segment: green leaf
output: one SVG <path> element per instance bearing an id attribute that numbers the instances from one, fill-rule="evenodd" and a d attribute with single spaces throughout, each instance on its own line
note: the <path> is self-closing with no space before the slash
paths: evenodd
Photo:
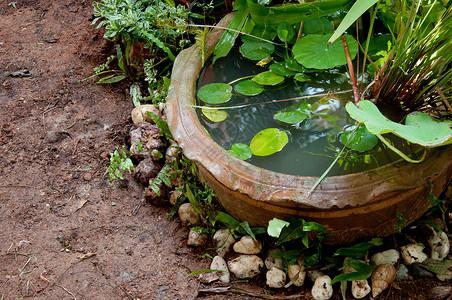
<path id="1" fill-rule="evenodd" d="M 270 71 L 266 71 L 256 75 L 252 80 L 257 83 L 261 85 L 275 85 L 280 83 L 284 81 L 284 77 L 276 74 Z"/>
<path id="2" fill-rule="evenodd" d="M 225 30 L 222 35 L 220 40 L 217 44 L 214 51 L 213 65 L 218 58 L 225 57 L 230 51 L 234 45 L 235 41 L 239 34 L 238 32 L 227 30 Z M 236 0 L 234 6 L 234 8 L 238 7 L 238 10 L 232 21 L 229 23 L 228 28 L 240 31 L 245 23 L 247 19 L 249 12 L 247 2 L 246 0 Z"/>
<path id="3" fill-rule="evenodd" d="M 154 113 L 148 111 L 144 113 L 151 118 L 160 130 L 160 132 L 159 133 L 163 135 L 168 139 L 174 140 L 174 139 L 169 129 L 167 122 L 166 122 Z"/>
<path id="4" fill-rule="evenodd" d="M 118 82 L 127 78 L 127 76 L 125 75 L 120 75 L 114 76 L 116 75 L 112 75 L 100 79 L 100 80 L 95 83 L 100 84 L 109 84 Z"/>
<path id="5" fill-rule="evenodd" d="M 303 25 L 303 33 L 308 34 L 325 34 L 330 33 L 334 31 L 333 24 L 325 18 L 323 16 L 322 18 L 309 20 L 305 21 Z"/>
<path id="6" fill-rule="evenodd" d="M 242 55 L 251 60 L 261 60 L 269 57 L 274 52 L 275 48 L 273 44 L 260 40 L 246 36 L 241 39 L 245 42 L 240 46 L 240 51 Z"/>
<path id="7" fill-rule="evenodd" d="M 352 118 L 361 123 L 365 124 L 368 131 L 374 134 L 379 134 L 392 133 L 412 143 L 418 144 L 422 146 L 431 148 L 452 143 L 452 121 L 445 120 L 441 122 L 435 119 L 426 113 L 416 112 L 409 114 L 406 119 L 405 125 L 393 122 L 385 117 L 371 101 L 365 100 L 358 102 L 358 107 L 350 102 L 346 104 L 346 109 Z"/>
<path id="8" fill-rule="evenodd" d="M 292 50 L 295 58 L 298 62 L 307 68 L 322 69 L 329 69 L 337 66 L 346 64 L 347 60 L 343 46 L 342 41 L 337 41 L 330 45 L 326 44 L 330 35 L 311 34 L 303 37 L 296 42 Z M 350 54 L 351 60 L 357 55 L 357 42 L 351 35 L 345 35 L 346 40 Z"/>
<path id="9" fill-rule="evenodd" d="M 254 96 L 260 94 L 264 89 L 265 88 L 251 80 L 245 80 L 240 82 L 234 86 L 234 89 L 237 93 L 248 96 Z"/>
<path id="10" fill-rule="evenodd" d="M 286 23 L 282 23 L 278 25 L 277 30 L 278 38 L 283 42 L 287 42 L 293 39 L 295 32 L 293 27 Z"/>
<path id="11" fill-rule="evenodd" d="M 428 259 L 421 263 L 421 266 L 430 271 L 436 274 L 451 274 L 452 272 L 452 260 L 450 260 L 446 259 L 441 261 L 428 258 Z"/>
<path id="12" fill-rule="evenodd" d="M 234 218 L 228 214 L 224 213 L 225 212 L 221 212 L 216 216 L 215 220 L 221 222 L 227 226 L 230 227 L 235 227 L 240 226 L 240 222 L 239 222 Z"/>
<path id="13" fill-rule="evenodd" d="M 276 128 L 269 128 L 261 131 L 253 138 L 250 144 L 250 148 L 252 149 L 254 155 L 259 156 L 267 156 L 278 152 L 283 149 L 288 142 L 288 138 L 287 133 Z"/>
<path id="14" fill-rule="evenodd" d="M 294 77 L 294 79 L 300 82 L 304 82 L 309 81 L 312 79 L 309 76 L 302 73 L 297 73 Z"/>
<path id="15" fill-rule="evenodd" d="M 224 103 L 230 100 L 232 96 L 231 91 L 232 93 L 232 86 L 228 84 L 224 83 L 212 83 L 201 87 L 198 91 L 198 95 L 199 99 L 207 103 L 212 104 L 219 104 Z"/>
<path id="16" fill-rule="evenodd" d="M 213 109 L 210 108 L 208 109 L 203 108 L 201 111 L 206 118 L 213 122 L 220 122 L 224 121 L 227 117 L 228 116 L 227 112 L 223 110 Z"/>
<path id="17" fill-rule="evenodd" d="M 370 277 L 372 273 L 374 268 L 371 266 L 365 263 L 358 260 L 350 259 L 346 259 L 345 262 L 346 265 L 351 267 L 356 271 L 354 272 L 353 272 L 341 274 L 333 278 L 334 279 L 330 283 L 333 284 L 340 281 L 349 281 L 362 280 L 366 279 Z"/>
<path id="18" fill-rule="evenodd" d="M 283 76 L 292 76 L 296 74 L 297 73 L 291 70 L 286 67 L 286 62 L 276 62 L 272 64 L 271 63 L 270 70 L 274 73 Z"/>
<path id="19" fill-rule="evenodd" d="M 310 105 L 307 102 L 303 101 L 294 104 L 279 111 L 275 114 L 275 118 L 280 121 L 284 123 L 291 124 L 297 124 L 301 122 L 310 117 L 311 111 Z"/>
<path id="20" fill-rule="evenodd" d="M 277 238 L 279 237 L 283 228 L 288 226 L 291 224 L 290 223 L 283 220 L 278 219 L 276 218 L 272 218 L 274 219 L 270 220 L 267 228 L 267 234 L 271 236 Z"/>
<path id="21" fill-rule="evenodd" d="M 252 154 L 252 150 L 251 149 L 248 145 L 240 143 L 237 143 L 232 145 L 231 150 L 229 150 L 229 152 L 238 158 L 242 160 L 245 160 L 251 158 Z"/>
<path id="22" fill-rule="evenodd" d="M 367 253 L 367 251 L 371 249 L 374 245 L 367 242 L 362 242 L 350 247 L 343 247 L 336 250 L 334 254 L 336 256 L 338 255 L 351 257 L 356 258 L 360 258 L 364 257 Z"/>
<path id="23" fill-rule="evenodd" d="M 286 67 L 290 70 L 294 71 L 295 72 L 303 72 L 307 69 L 300 64 L 297 61 L 293 56 L 286 61 Z"/>
<path id="24" fill-rule="evenodd" d="M 377 0 L 357 0 L 353 5 L 338 27 L 334 33 L 328 41 L 328 43 L 332 43 L 348 29 L 356 20 L 372 6 L 379 1 Z"/>
<path id="25" fill-rule="evenodd" d="M 240 227 L 250 236 L 256 241 L 256 239 L 255 235 L 253 231 L 249 225 L 250 224 L 246 221 L 240 223 Z"/>
<path id="26" fill-rule="evenodd" d="M 363 126 L 359 126 L 355 132 L 356 125 L 354 126 L 349 126 L 340 136 L 340 140 L 344 145 L 353 150 L 362 152 L 363 151 L 367 151 L 374 148 L 378 143 L 378 139 L 375 135 L 371 133 Z"/>

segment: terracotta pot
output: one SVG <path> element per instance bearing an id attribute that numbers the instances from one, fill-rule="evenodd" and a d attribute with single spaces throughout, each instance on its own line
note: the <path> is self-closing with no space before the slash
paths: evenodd
<path id="1" fill-rule="evenodd" d="M 295 176 L 278 173 L 257 167 L 234 157 L 210 138 L 201 124 L 195 109 L 189 106 L 194 104 L 197 78 L 202 68 L 199 49 L 196 45 L 179 53 L 174 65 L 166 108 L 168 124 L 173 135 L 188 158 L 197 164 L 201 177 L 214 189 L 219 201 L 228 213 L 240 221 L 247 220 L 251 226 L 267 226 L 270 219 L 277 218 L 289 220 L 293 217 L 298 217 L 325 225 L 335 231 L 328 240 L 329 243 L 342 244 L 350 243 L 357 239 L 385 236 L 395 232 L 398 212 L 402 214 L 405 226 L 422 216 L 426 211 L 430 203 L 427 199 L 431 190 L 427 182 L 433 183 L 433 192 L 437 197 L 449 184 L 452 177 L 452 154 L 451 147 L 441 147 L 430 152 L 428 159 L 422 164 L 411 164 L 402 160 L 370 171 L 341 176 L 326 177 L 310 197 L 308 193 L 318 177 Z M 206 50 L 206 57 L 211 53 L 222 32 L 218 30 L 209 35 Z M 229 14 L 219 25 L 224 26 L 232 19 Z"/>

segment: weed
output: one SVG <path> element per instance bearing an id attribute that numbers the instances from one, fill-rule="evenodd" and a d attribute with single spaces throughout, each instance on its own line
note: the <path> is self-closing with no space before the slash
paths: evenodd
<path id="1" fill-rule="evenodd" d="M 129 172 L 134 170 L 134 166 L 130 158 L 129 158 L 124 150 L 124 145 L 121 150 L 116 149 L 110 156 L 110 164 L 107 170 L 108 176 L 109 174 L 110 181 L 113 181 L 119 178 L 119 179 L 123 180 L 124 178 L 122 173 L 121 170 L 125 171 L 129 171 Z"/>

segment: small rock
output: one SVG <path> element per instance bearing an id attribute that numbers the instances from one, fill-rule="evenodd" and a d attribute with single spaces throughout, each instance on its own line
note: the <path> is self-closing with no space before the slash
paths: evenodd
<path id="1" fill-rule="evenodd" d="M 206 284 L 211 284 L 211 283 L 219 280 L 220 279 L 218 273 L 216 272 L 209 272 L 207 273 L 203 273 L 199 275 L 199 279 L 201 283 Z"/>
<path id="2" fill-rule="evenodd" d="M 145 185 L 148 185 L 150 180 L 156 177 L 160 170 L 161 170 L 161 166 L 151 158 L 147 158 L 139 162 L 134 171 L 134 175 L 136 179 L 140 182 Z"/>
<path id="3" fill-rule="evenodd" d="M 208 240 L 208 234 L 199 232 L 191 230 L 190 229 L 188 238 L 187 243 L 188 246 L 193 246 L 198 247 L 206 245 L 206 244 Z"/>
<path id="4" fill-rule="evenodd" d="M 211 270 L 219 270 L 224 272 L 217 272 L 214 274 L 217 274 L 221 282 L 228 283 L 230 282 L 230 275 L 228 267 L 226 262 L 223 257 L 217 255 L 217 256 L 214 257 L 210 267 Z"/>
<path id="5" fill-rule="evenodd" d="M 213 242 L 216 248 L 216 251 L 218 255 L 224 258 L 230 251 L 232 246 L 235 242 L 235 240 L 231 233 L 225 229 L 221 229 L 217 231 L 216 231 L 213 237 Z"/>
<path id="6" fill-rule="evenodd" d="M 181 221 L 185 226 L 194 226 L 200 223 L 201 219 L 199 213 L 195 210 L 191 204 L 192 203 L 184 203 L 179 207 L 178 212 L 178 214 Z"/>
<path id="7" fill-rule="evenodd" d="M 177 190 L 177 189 L 175 190 L 170 192 L 169 201 L 171 205 L 175 205 L 178 199 L 182 194 L 183 193 L 179 191 L 181 190 Z"/>
<path id="8" fill-rule="evenodd" d="M 233 247 L 233 250 L 238 253 L 245 254 L 257 254 L 261 252 L 262 250 L 262 244 L 259 240 L 255 240 L 250 236 L 243 236 L 240 241 L 236 242 Z"/>
<path id="9" fill-rule="evenodd" d="M 157 161 L 161 159 L 157 156 L 151 156 L 151 152 L 155 150 L 163 154 L 166 150 L 166 145 L 167 143 L 164 137 L 160 135 L 160 129 L 156 125 L 146 122 L 142 122 L 144 123 L 139 124 L 137 128 L 130 131 L 130 143 L 131 145 L 130 150 L 134 158 L 138 160 L 142 160 L 146 158 L 151 158 Z"/>
<path id="10" fill-rule="evenodd" d="M 31 72 L 27 69 L 24 69 L 22 70 L 17 71 L 10 73 L 11 78 L 12 77 L 21 77 L 19 78 L 25 77 L 29 77 L 33 76 L 33 73 Z"/>
<path id="11" fill-rule="evenodd" d="M 262 269 L 264 264 L 262 259 L 255 255 L 241 255 L 236 258 L 228 262 L 229 269 L 237 278 L 242 279 L 252 278 L 256 276 L 260 273 L 261 267 Z"/>
<path id="12" fill-rule="evenodd" d="M 83 179 L 86 181 L 91 181 L 92 179 L 92 174 L 89 172 L 88 172 L 83 175 Z"/>
<path id="13" fill-rule="evenodd" d="M 277 249 L 271 249 L 268 251 L 268 255 L 266 258 L 264 262 L 266 267 L 268 270 L 272 268 L 272 267 L 276 267 L 280 269 L 283 269 L 283 260 L 281 259 L 283 258 L 271 256 L 274 254 L 281 253 L 281 250 Z"/>
<path id="14" fill-rule="evenodd" d="M 333 289 L 331 283 L 331 279 L 329 276 L 325 275 L 317 278 L 314 283 L 311 293 L 312 297 L 316 300 L 326 300 L 331 298 L 333 294 Z"/>
<path id="15" fill-rule="evenodd" d="M 415 262 L 409 266 L 412 275 L 418 278 L 431 277 L 433 277 L 433 274 L 427 270 L 419 266 L 419 263 Z"/>
<path id="16" fill-rule="evenodd" d="M 440 299 L 445 299 L 449 297 L 452 293 L 452 287 L 450 286 L 439 286 L 433 288 L 430 293 L 430 297 L 428 298 L 437 300 Z"/>
<path id="17" fill-rule="evenodd" d="M 362 279 L 364 280 L 356 280 L 352 281 L 351 291 L 354 298 L 357 299 L 361 299 L 368 295 L 371 291 L 371 288 L 366 279 Z"/>
<path id="18" fill-rule="evenodd" d="M 403 264 L 399 264 L 398 268 L 397 269 L 396 276 L 396 280 L 399 281 L 408 280 L 409 278 L 409 271 L 407 267 Z"/>
<path id="19" fill-rule="evenodd" d="M 429 238 L 428 242 L 431 248 L 431 258 L 437 260 L 442 260 L 447 257 L 448 254 L 450 249 L 450 245 L 449 240 L 447 235 L 444 231 L 440 232 L 435 231 L 433 235 Z"/>
<path id="20" fill-rule="evenodd" d="M 316 270 L 310 270 L 308 271 L 307 272 L 307 277 L 308 277 L 310 281 L 314 282 L 320 277 L 325 275 L 320 271 Z"/>
<path id="21" fill-rule="evenodd" d="M 447 281 L 452 280 L 452 271 L 451 273 L 445 274 L 436 274 L 437 279 L 439 279 L 441 281 Z"/>
<path id="22" fill-rule="evenodd" d="M 371 277 L 372 285 L 372 297 L 375 297 L 374 298 L 380 294 L 394 281 L 396 276 L 396 272 L 395 267 L 391 264 L 382 264 L 377 267 L 373 272 Z"/>
<path id="23" fill-rule="evenodd" d="M 158 185 L 158 187 L 160 191 L 160 195 L 157 194 L 153 189 L 149 188 L 146 190 L 145 195 L 145 199 L 150 203 L 157 205 L 166 205 L 168 201 L 166 196 L 167 194 L 167 189 L 166 187 L 163 183 Z"/>
<path id="24" fill-rule="evenodd" d="M 410 244 L 401 247 L 401 255 L 404 260 L 406 264 L 410 265 L 415 262 L 416 262 L 420 263 L 424 261 L 429 257 L 424 253 L 423 252 L 424 246 L 419 245 L 415 244 Z"/>
<path id="25" fill-rule="evenodd" d="M 306 272 L 304 266 L 296 265 L 289 265 L 288 268 L 288 274 L 290 281 L 293 281 L 293 284 L 298 287 L 299 287 L 303 286 L 306 276 Z"/>
<path id="26" fill-rule="evenodd" d="M 286 274 L 280 269 L 276 267 L 272 267 L 266 274 L 266 283 L 269 287 L 274 288 L 280 288 L 284 287 L 286 280 Z"/>
<path id="27" fill-rule="evenodd" d="M 389 250 L 377 253 L 371 257 L 371 260 L 377 265 L 386 264 L 388 263 L 394 265 L 396 264 L 400 257 L 400 253 L 395 249 L 391 249 Z"/>
<path id="28" fill-rule="evenodd" d="M 140 105 L 134 108 L 131 113 L 132 120 L 134 124 L 134 125 L 138 125 L 144 122 L 148 122 L 152 124 L 155 122 L 145 113 L 149 112 L 153 113 L 159 117 L 161 117 L 161 113 L 160 112 L 154 105 L 150 104 L 146 104 L 144 105 Z"/>
<path id="29" fill-rule="evenodd" d="M 171 146 L 171 145 L 166 149 L 165 158 L 167 160 L 168 160 L 174 157 L 174 158 L 178 158 L 180 157 L 181 149 L 177 146 Z"/>

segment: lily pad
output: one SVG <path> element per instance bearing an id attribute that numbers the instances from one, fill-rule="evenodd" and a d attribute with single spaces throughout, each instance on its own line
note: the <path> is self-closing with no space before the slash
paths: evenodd
<path id="1" fill-rule="evenodd" d="M 230 100 L 232 96 L 231 91 L 232 93 L 232 86 L 224 83 L 214 83 L 203 86 L 199 89 L 198 94 L 199 99 L 207 103 L 212 104 L 219 104 L 224 103 Z"/>
<path id="2" fill-rule="evenodd" d="M 304 21 L 303 28 L 303 33 L 308 34 L 322 34 L 331 33 L 334 31 L 333 24 L 325 18 L 321 17 L 322 18 L 308 20 Z"/>
<path id="3" fill-rule="evenodd" d="M 366 100 L 358 102 L 358 107 L 351 102 L 347 103 L 346 108 L 351 117 L 357 121 L 366 125 L 367 130 L 374 134 L 379 134 L 392 133 L 412 143 L 418 144 L 422 146 L 431 148 L 452 143 L 452 121 L 438 121 L 428 114 L 420 112 L 415 112 L 408 115 L 406 119 L 405 125 L 393 122 L 385 117 L 371 101 Z"/>
<path id="4" fill-rule="evenodd" d="M 246 37 L 242 38 L 243 43 L 240 47 L 240 51 L 242 55 L 251 60 L 261 60 L 269 57 L 276 50 L 273 44 L 260 40 L 254 38 Z"/>
<path id="5" fill-rule="evenodd" d="M 305 71 L 305 67 L 298 63 L 294 57 L 292 57 L 286 61 L 286 67 L 290 70 L 294 71 L 295 72 L 303 72 Z"/>
<path id="6" fill-rule="evenodd" d="M 236 85 L 235 86 L 234 88 L 237 93 L 248 96 L 254 96 L 260 94 L 264 89 L 264 87 L 251 80 L 244 80 L 246 81 L 242 81 Z"/>
<path id="7" fill-rule="evenodd" d="M 350 126 L 340 135 L 340 139 L 343 144 L 349 148 L 353 149 L 353 150 L 362 152 L 367 151 L 375 147 L 378 142 L 378 138 L 373 134 L 368 131 L 365 126 L 361 126 L 355 131 L 356 126 Z"/>
<path id="8" fill-rule="evenodd" d="M 259 156 L 267 156 L 278 152 L 283 149 L 288 142 L 288 137 L 287 133 L 276 128 L 269 128 L 261 131 L 253 138 L 250 144 L 250 148 L 251 148 L 254 155 Z"/>
<path id="9" fill-rule="evenodd" d="M 347 61 L 343 45 L 341 40 L 337 40 L 330 45 L 326 45 L 331 35 L 310 34 L 303 37 L 296 42 L 292 50 L 296 60 L 306 68 L 323 69 L 327 69 L 346 64 Z M 352 59 L 357 55 L 357 42 L 351 35 L 344 35 L 347 43 L 351 58 Z"/>
<path id="10" fill-rule="evenodd" d="M 245 144 L 241 143 L 237 143 L 232 145 L 231 150 L 229 150 L 229 152 L 238 158 L 242 160 L 244 160 L 248 159 L 252 156 L 253 152 L 249 146 Z"/>
<path id="11" fill-rule="evenodd" d="M 275 114 L 275 118 L 280 121 L 284 123 L 291 124 L 297 124 L 301 122 L 310 117 L 311 111 L 310 105 L 306 102 L 303 101 L 292 105 L 281 110 Z"/>
<path id="12" fill-rule="evenodd" d="M 274 73 L 283 76 L 292 76 L 296 74 L 297 73 L 287 68 L 285 62 L 275 62 L 270 66 L 270 70 Z"/>
<path id="13" fill-rule="evenodd" d="M 309 76 L 302 73 L 297 73 L 294 77 L 294 79 L 300 82 L 304 82 L 309 81 L 312 79 Z"/>
<path id="14" fill-rule="evenodd" d="M 292 40 L 295 34 L 294 28 L 286 23 L 282 23 L 277 27 L 277 31 L 278 37 L 281 41 L 286 42 Z"/>
<path id="15" fill-rule="evenodd" d="M 227 112 L 223 110 L 213 109 L 208 108 L 210 109 L 203 108 L 201 111 L 206 118 L 213 122 L 220 122 L 224 121 L 227 117 L 228 116 Z"/>
<path id="16" fill-rule="evenodd" d="M 284 81 L 284 77 L 280 75 L 274 73 L 270 71 L 266 71 L 256 75 L 252 80 L 257 83 L 261 85 L 275 85 L 280 83 Z"/>

